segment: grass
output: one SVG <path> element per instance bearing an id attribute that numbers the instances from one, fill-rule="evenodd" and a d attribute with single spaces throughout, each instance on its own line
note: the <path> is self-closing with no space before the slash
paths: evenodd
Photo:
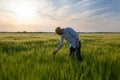
<path id="1" fill-rule="evenodd" d="M 52 34 L 33 34 L 23 33 L 25 34 L 19 33 L 0 33 L 0 80 L 120 80 L 120 34 L 80 34 L 80 36 L 82 44 L 82 49 L 81 54 L 83 57 L 83 62 L 80 62 L 76 60 L 76 58 L 71 59 L 68 55 L 69 55 L 69 47 L 68 42 L 65 41 L 63 48 L 59 51 L 57 55 L 53 56 L 52 53 L 58 46 L 60 37 L 58 35 Z"/>

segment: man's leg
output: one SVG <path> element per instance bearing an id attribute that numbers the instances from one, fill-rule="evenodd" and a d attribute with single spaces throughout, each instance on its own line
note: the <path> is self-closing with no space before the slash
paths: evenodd
<path id="1" fill-rule="evenodd" d="M 72 47 L 70 47 L 70 57 L 73 57 L 74 56 L 74 52 L 76 50 Z"/>
<path id="2" fill-rule="evenodd" d="M 79 42 L 79 48 L 77 48 L 77 57 L 81 62 L 83 60 L 81 54 L 81 42 Z"/>

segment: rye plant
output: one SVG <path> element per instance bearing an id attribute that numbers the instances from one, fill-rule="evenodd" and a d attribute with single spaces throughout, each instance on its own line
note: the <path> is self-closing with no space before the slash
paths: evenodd
<path id="1" fill-rule="evenodd" d="M 70 58 L 69 55 L 69 47 L 68 42 L 65 41 L 65 43 L 61 50 L 59 51 L 57 55 L 53 56 L 52 53 L 58 45 L 59 43 L 59 36 L 54 34 L 47 34 L 39 33 L 35 34 L 31 33 L 32 34 L 24 33 L 0 33 L 0 80 L 120 80 L 120 34 L 80 34 L 80 36 L 82 44 L 82 49 L 81 54 L 83 57 L 83 61 L 81 62 L 77 61 L 74 55 L 74 58 Z"/>

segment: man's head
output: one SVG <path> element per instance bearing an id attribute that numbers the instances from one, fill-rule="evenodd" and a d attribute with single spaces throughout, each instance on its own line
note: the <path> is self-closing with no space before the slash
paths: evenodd
<path id="1" fill-rule="evenodd" d="M 62 35 L 62 33 L 63 33 L 61 28 L 59 27 L 58 26 L 55 30 L 55 31 L 58 35 Z"/>

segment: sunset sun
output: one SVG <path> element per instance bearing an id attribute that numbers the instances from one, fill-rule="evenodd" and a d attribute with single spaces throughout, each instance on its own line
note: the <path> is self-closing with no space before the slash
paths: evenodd
<path id="1" fill-rule="evenodd" d="M 17 20 L 20 22 L 24 23 L 33 21 L 36 17 L 36 16 L 35 12 L 34 7 L 33 7 L 29 4 L 21 3 L 23 4 L 20 4 L 16 7 L 14 11 L 16 15 Z"/>

